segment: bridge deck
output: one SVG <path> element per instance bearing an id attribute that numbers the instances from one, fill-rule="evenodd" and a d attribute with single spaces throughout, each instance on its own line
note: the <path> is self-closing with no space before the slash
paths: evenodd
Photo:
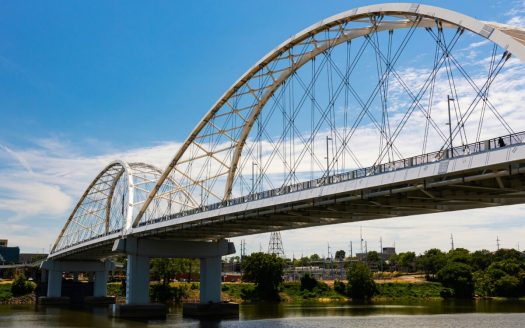
<path id="1" fill-rule="evenodd" d="M 505 147 L 498 147 L 498 140 L 494 139 L 442 152 L 427 154 L 396 162 L 310 181 L 288 187 L 251 195 L 175 215 L 163 217 L 132 229 L 132 235 L 159 238 L 201 240 L 211 240 L 274 231 L 348 222 L 451 211 L 493 206 L 525 203 L 525 146 L 522 142 L 525 133 L 504 137 Z M 98 258 L 110 255 L 112 242 L 121 236 L 119 231 L 52 254 L 52 258 Z"/>

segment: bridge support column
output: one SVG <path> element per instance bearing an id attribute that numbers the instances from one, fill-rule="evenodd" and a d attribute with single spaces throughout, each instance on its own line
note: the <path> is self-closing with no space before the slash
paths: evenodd
<path id="1" fill-rule="evenodd" d="M 96 271 L 95 274 L 94 287 L 93 296 L 96 297 L 106 297 L 107 295 L 107 275 L 108 277 L 107 271 Z"/>
<path id="2" fill-rule="evenodd" d="M 128 255 L 126 285 L 126 304 L 145 304 L 149 303 L 149 258 L 144 256 L 132 255 Z"/>
<path id="3" fill-rule="evenodd" d="M 49 297 L 57 297 L 55 298 L 61 297 L 62 285 L 62 271 L 51 270 L 48 272 L 48 276 L 47 295 Z"/>
<path id="4" fill-rule="evenodd" d="M 207 258 L 200 258 L 200 304 L 219 303 L 221 300 L 221 273 L 222 269 L 221 264 L 221 257 L 211 257 Z"/>

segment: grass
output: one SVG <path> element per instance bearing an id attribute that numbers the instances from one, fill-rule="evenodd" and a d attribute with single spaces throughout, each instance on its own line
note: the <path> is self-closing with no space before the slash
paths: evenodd
<path id="1" fill-rule="evenodd" d="M 378 291 L 376 297 L 383 298 L 441 298 L 440 293 L 443 288 L 441 284 L 433 282 L 413 283 L 396 283 L 386 282 L 388 283 L 376 284 Z"/>
<path id="2" fill-rule="evenodd" d="M 11 288 L 11 284 L 0 284 L 0 302 L 4 302 L 8 300 L 12 297 Z"/>
<path id="3" fill-rule="evenodd" d="M 301 290 L 299 282 L 287 282 L 282 285 L 282 289 L 280 295 L 282 300 L 287 302 L 296 303 L 301 303 L 306 301 L 329 302 L 333 302 L 346 301 L 347 297 L 336 292 L 329 286 L 323 282 L 318 282 L 318 285 L 310 291 L 306 290 Z"/>
<path id="4" fill-rule="evenodd" d="M 234 302 L 242 302 L 242 298 L 243 290 L 253 290 L 255 284 L 251 283 L 223 283 L 221 287 L 222 294 L 222 298 L 228 300 L 230 300 Z"/>

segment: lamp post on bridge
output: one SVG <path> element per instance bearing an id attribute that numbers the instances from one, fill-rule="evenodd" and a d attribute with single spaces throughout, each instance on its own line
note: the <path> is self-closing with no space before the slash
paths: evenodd
<path id="1" fill-rule="evenodd" d="M 252 161 L 252 178 L 251 176 L 252 184 L 251 193 L 254 194 L 255 192 L 255 166 L 258 166 L 258 164 Z"/>
<path id="2" fill-rule="evenodd" d="M 329 160 L 329 141 L 332 141 L 332 138 L 328 136 L 326 136 L 326 175 L 328 179 L 330 173 Z"/>
<path id="3" fill-rule="evenodd" d="M 453 145 L 452 136 L 451 117 L 450 102 L 455 100 L 449 95 L 447 95 L 448 114 L 448 123 L 449 129 L 450 147 L 450 152 L 452 158 L 453 156 Z"/>

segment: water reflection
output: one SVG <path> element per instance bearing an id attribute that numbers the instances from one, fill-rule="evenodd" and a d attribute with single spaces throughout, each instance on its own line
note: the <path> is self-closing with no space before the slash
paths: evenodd
<path id="1" fill-rule="evenodd" d="M 44 327 L 83 327 L 87 326 L 104 327 L 183 327 L 216 328 L 243 327 L 266 327 L 270 328 L 287 327 L 338 327 L 345 326 L 374 328 L 379 327 L 415 327 L 419 326 L 432 327 L 452 327 L 459 326 L 476 328 L 487 327 L 521 327 L 525 319 L 525 301 L 473 300 L 475 301 L 409 301 L 362 303 L 314 304 L 305 303 L 298 305 L 276 304 L 241 305 L 239 320 L 203 321 L 182 318 L 182 306 L 170 306 L 170 312 L 166 320 L 158 321 L 134 321 L 109 318 L 106 307 L 81 308 L 68 308 L 20 305 L 0 305 L 0 326 L 19 327 L 39 326 Z"/>

